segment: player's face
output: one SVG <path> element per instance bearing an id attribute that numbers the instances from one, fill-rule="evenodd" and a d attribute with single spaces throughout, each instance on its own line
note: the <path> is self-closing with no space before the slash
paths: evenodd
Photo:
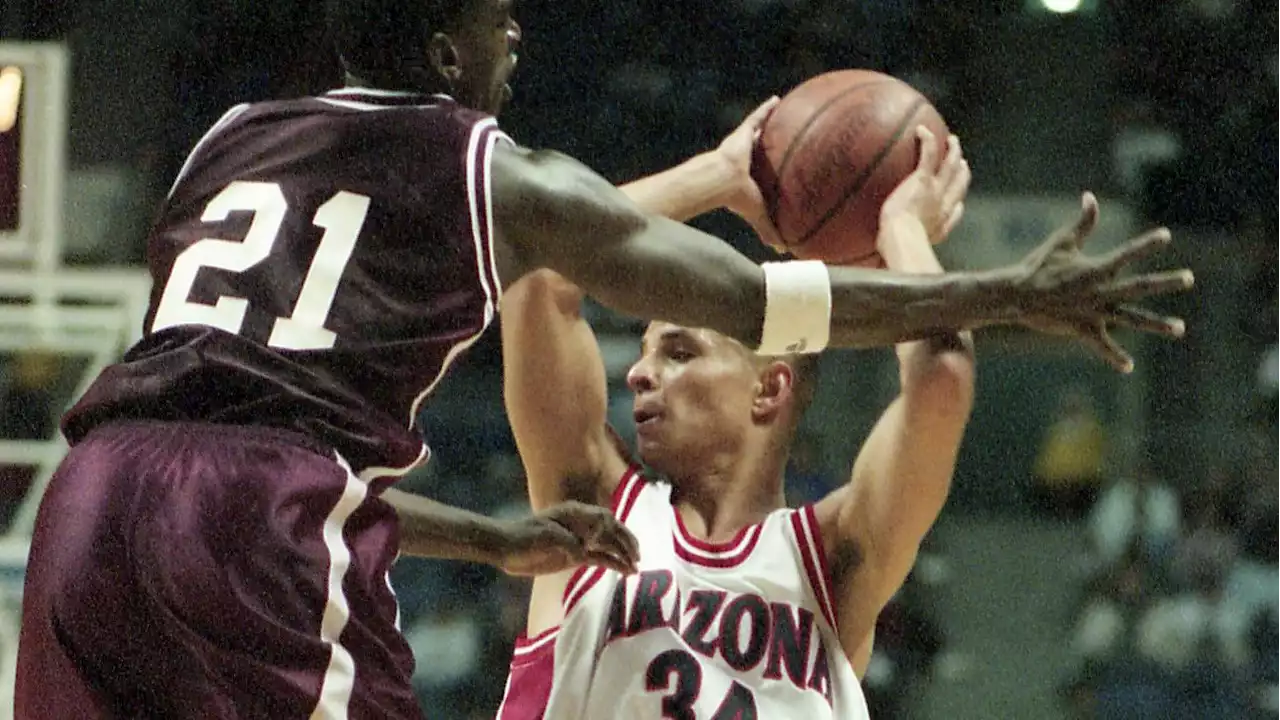
<path id="1" fill-rule="evenodd" d="M 458 101 L 472 108 L 497 115 L 512 95 L 508 82 L 517 64 L 517 51 L 521 36 L 521 29 L 512 16 L 513 0 L 475 0 L 459 26 L 450 36 L 456 56 L 458 76 L 452 83 L 452 91 Z"/>
<path id="2" fill-rule="evenodd" d="M 686 463 L 697 464 L 712 454 L 737 451 L 752 420 L 752 409 L 757 383 L 757 372 L 749 353 L 731 340 L 712 331 L 686 328 L 654 321 L 643 336 L 640 357 L 628 372 L 627 382 L 635 397 L 633 407 L 637 428 L 638 450 L 644 461 L 661 472 L 675 476 Z"/>

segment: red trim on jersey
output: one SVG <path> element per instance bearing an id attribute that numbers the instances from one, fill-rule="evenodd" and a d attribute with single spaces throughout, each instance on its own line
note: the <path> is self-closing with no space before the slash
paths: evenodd
<path id="1" fill-rule="evenodd" d="M 613 493 L 611 499 L 611 510 L 620 521 L 625 522 L 635 502 L 645 485 L 641 470 L 638 465 L 633 464 L 628 466 Z"/>
<path id="2" fill-rule="evenodd" d="M 811 504 L 802 508 L 812 532 L 813 551 L 816 556 L 819 572 L 819 577 L 822 582 L 830 608 L 832 620 L 836 618 L 832 578 L 820 524 L 817 519 L 815 506 Z"/>
<path id="3" fill-rule="evenodd" d="M 564 605 L 564 610 L 566 617 L 576 605 L 605 575 L 606 569 L 602 567 L 591 568 L 585 579 L 574 593 L 567 595 Z"/>
<path id="4" fill-rule="evenodd" d="M 516 639 L 514 648 L 512 665 L 515 666 L 520 659 L 522 665 L 539 655 L 554 649 L 555 643 L 560 627 L 556 626 L 547 629 L 532 638 L 522 634 Z"/>
<path id="5" fill-rule="evenodd" d="M 831 600 L 829 577 L 813 506 L 809 505 L 791 513 L 791 521 L 805 572 L 824 617 L 832 628 L 837 628 Z"/>
<path id="6" fill-rule="evenodd" d="M 541 644 L 534 648 L 522 651 L 518 645 L 511 664 L 502 702 L 496 714 L 496 720 L 543 720 L 546 707 L 550 699 L 554 679 L 555 649 L 554 635 L 548 637 L 548 633 L 554 633 L 556 629 L 537 635 Z"/>
<path id="7" fill-rule="evenodd" d="M 611 509 L 615 516 L 624 523 L 645 485 L 639 465 L 630 465 L 625 471 L 613 493 L 610 502 Z M 562 603 L 567 611 L 586 591 L 578 592 L 578 587 L 584 582 L 594 585 L 599 578 L 590 579 L 587 574 L 597 569 L 582 564 L 571 574 L 562 597 Z M 569 600 L 574 597 L 572 604 Z M 604 575 L 602 570 L 599 575 Z"/>
<path id="8" fill-rule="evenodd" d="M 686 528 L 678 510 L 673 506 L 671 510 L 676 520 L 676 532 L 673 538 L 675 550 L 678 556 L 686 561 L 703 566 L 721 569 L 735 567 L 747 559 L 762 535 L 763 523 L 744 527 L 730 541 L 723 543 L 713 543 L 692 536 Z"/>

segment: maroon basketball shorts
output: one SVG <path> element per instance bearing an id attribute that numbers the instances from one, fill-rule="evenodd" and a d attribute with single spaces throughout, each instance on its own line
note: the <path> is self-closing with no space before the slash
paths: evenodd
<path id="1" fill-rule="evenodd" d="M 397 626 L 397 605 L 386 575 L 398 545 L 395 515 L 335 454 L 301 436 L 281 430 L 193 423 L 124 422 L 101 426 L 71 450 L 53 478 L 39 509 L 25 582 L 16 689 L 16 718 L 47 720 L 102 717 L 209 718 L 421 718 L 410 684 L 414 660 Z"/>

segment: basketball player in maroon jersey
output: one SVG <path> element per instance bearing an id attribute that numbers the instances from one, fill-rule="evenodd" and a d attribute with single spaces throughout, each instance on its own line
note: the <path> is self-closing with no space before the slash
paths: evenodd
<path id="1" fill-rule="evenodd" d="M 491 323 L 504 289 L 535 268 L 551 267 L 619 311 L 716 329 L 756 348 L 880 345 L 920 335 L 934 328 L 1009 323 L 1081 337 L 1117 364 L 1128 361 L 1105 333 L 1110 320 L 1149 328 L 1163 321 L 1123 303 L 1188 286 L 1189 272 L 1116 278 L 1127 263 L 1168 243 L 1167 233 L 1153 233 L 1104 258 L 1087 258 L 1059 242 L 1001 271 L 928 277 L 791 263 L 763 269 L 707 235 L 647 212 L 603 179 L 562 155 L 519 148 L 496 128 L 520 34 L 507 0 L 341 0 L 333 4 L 334 32 L 348 70 L 348 86 L 323 96 L 234 107 L 196 145 L 177 178 L 149 237 L 149 261 L 155 284 L 142 340 L 101 376 L 63 421 L 72 448 L 43 498 L 28 565 L 17 686 L 18 717 L 418 717 L 408 680 L 413 661 L 396 626 L 396 606 L 385 572 L 398 552 L 488 561 L 518 573 L 548 572 L 587 560 L 626 570 L 635 562 L 630 538 L 600 513 L 579 505 L 561 506 L 518 526 L 503 526 L 389 488 L 395 479 L 427 458 L 413 419 L 449 366 Z M 725 147 L 679 169 L 710 193 L 682 198 L 703 208 L 729 206 L 770 235 L 759 192 L 745 171 L 759 113 Z"/>

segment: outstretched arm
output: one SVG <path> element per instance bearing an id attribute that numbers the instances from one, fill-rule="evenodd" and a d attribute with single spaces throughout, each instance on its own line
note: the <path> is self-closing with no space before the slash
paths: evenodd
<path id="1" fill-rule="evenodd" d="M 555 270 L 613 309 L 635 316 L 715 329 L 756 348 L 760 342 L 766 308 L 765 274 L 761 268 L 717 239 L 669 219 L 648 214 L 614 186 L 574 160 L 552 151 L 532 151 L 501 143 L 492 160 L 492 191 L 502 279 L 509 286 L 526 272 L 543 267 Z M 1097 258 L 1084 257 L 1078 249 L 1096 219 L 1096 205 L 1088 195 L 1079 222 L 1061 230 L 1021 264 L 990 271 L 925 275 L 830 267 L 832 304 L 829 342 L 838 347 L 870 347 L 921 338 L 940 328 L 974 328 L 997 323 L 1023 324 L 1041 331 L 1077 336 L 1118 367 L 1127 367 L 1128 358 L 1105 334 L 1107 323 L 1127 324 L 1141 330 L 1173 335 L 1181 333 L 1181 324 L 1123 305 L 1131 301 L 1188 287 L 1192 278 L 1188 271 L 1118 279 L 1119 272 L 1131 262 L 1168 244 L 1168 233 L 1160 229 L 1135 240 L 1119 251 Z"/>
<path id="2" fill-rule="evenodd" d="M 633 572 L 638 555 L 635 540 L 610 512 L 578 503 L 562 503 L 529 517 L 516 520 L 499 520 L 447 505 L 425 497 L 389 488 L 379 496 L 394 509 L 398 517 L 401 551 L 411 556 L 479 562 L 496 566 L 513 575 L 534 575 L 558 572 L 584 563 L 603 566 L 626 573 Z"/>

